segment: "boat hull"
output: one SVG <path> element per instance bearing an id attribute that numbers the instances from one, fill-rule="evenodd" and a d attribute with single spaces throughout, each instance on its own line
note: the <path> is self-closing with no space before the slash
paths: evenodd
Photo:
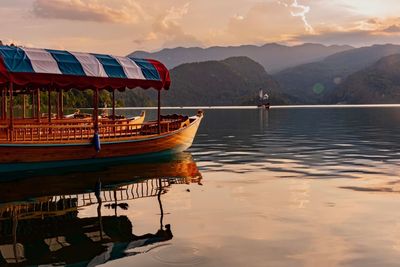
<path id="1" fill-rule="evenodd" d="M 52 167 L 91 163 L 98 161 L 113 160 L 126 157 L 149 157 L 162 154 L 171 154 L 181 152 L 187 149 L 191 146 L 201 121 L 202 117 L 197 117 L 189 126 L 167 134 L 158 135 L 128 140 L 101 143 L 101 149 L 98 153 L 92 143 L 78 144 L 33 144 L 29 145 L 25 144 L 4 144 L 0 145 L 0 172 L 5 172 L 29 169 L 35 169 L 47 166 Z"/>
<path id="2" fill-rule="evenodd" d="M 270 109 L 270 105 L 268 104 L 264 104 L 262 105 L 258 105 L 258 108 L 265 109 Z"/>

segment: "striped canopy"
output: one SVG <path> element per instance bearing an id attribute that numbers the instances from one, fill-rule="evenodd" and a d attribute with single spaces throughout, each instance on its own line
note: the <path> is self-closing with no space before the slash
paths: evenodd
<path id="1" fill-rule="evenodd" d="M 10 82 L 20 88 L 56 88 L 69 89 L 73 88 L 78 89 L 106 89 L 110 90 L 141 87 L 146 89 L 151 87 L 160 90 L 165 89 L 169 89 L 170 83 L 170 78 L 168 69 L 161 63 L 157 61 L 149 59 L 141 59 L 126 57 L 56 50 L 18 47 L 12 46 L 0 46 L 0 85 L 4 86 Z"/>

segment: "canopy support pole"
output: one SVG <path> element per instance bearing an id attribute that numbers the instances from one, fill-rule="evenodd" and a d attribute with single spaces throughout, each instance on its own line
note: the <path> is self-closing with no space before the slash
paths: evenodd
<path id="1" fill-rule="evenodd" d="M 52 116 L 51 109 L 51 89 L 49 89 L 48 92 L 48 121 L 50 125 L 51 122 L 51 114 Z"/>
<path id="2" fill-rule="evenodd" d="M 36 91 L 36 114 L 38 122 L 40 122 L 41 114 L 41 110 L 40 110 L 41 105 L 40 100 L 40 90 L 39 87 Z"/>
<path id="3" fill-rule="evenodd" d="M 63 112 L 64 114 L 63 103 L 63 91 L 61 88 L 58 94 L 58 98 L 59 112 L 59 119 L 62 119 L 64 115 Z"/>
<path id="4" fill-rule="evenodd" d="M 5 114 L 4 111 L 4 102 L 5 96 L 4 98 L 4 93 L 6 89 L 5 88 L 1 88 L 1 116 L 0 116 L 3 121 L 4 117 Z"/>
<path id="5" fill-rule="evenodd" d="M 60 116 L 60 104 L 59 93 L 60 95 L 59 91 L 56 91 L 57 96 L 56 101 L 56 118 L 58 119 L 62 118 Z"/>
<path id="6" fill-rule="evenodd" d="M 0 117 L 3 121 L 4 117 L 4 110 L 3 106 L 4 104 L 3 100 L 4 96 L 3 91 L 4 93 L 4 88 L 1 88 L 1 113 Z"/>
<path id="7" fill-rule="evenodd" d="M 99 99 L 98 95 L 98 91 L 97 87 L 94 91 L 93 102 L 93 114 L 94 130 L 96 134 L 98 131 L 98 105 Z"/>
<path id="8" fill-rule="evenodd" d="M 9 114 L 10 112 L 9 119 L 9 123 L 10 139 L 11 143 L 13 140 L 13 132 L 14 116 L 13 111 L 14 107 L 13 90 L 13 83 L 10 83 L 9 86 Z"/>
<path id="9" fill-rule="evenodd" d="M 112 93 L 112 117 L 114 121 L 116 118 L 116 114 L 115 109 L 116 105 L 115 100 L 115 90 L 113 90 Z"/>
<path id="10" fill-rule="evenodd" d="M 22 118 L 25 119 L 26 117 L 26 95 L 24 94 L 22 95 L 23 99 L 23 109 Z"/>
<path id="11" fill-rule="evenodd" d="M 158 134 L 161 134 L 161 90 L 158 90 L 158 111 L 157 115 L 158 125 Z"/>
<path id="12" fill-rule="evenodd" d="M 6 120 L 7 116 L 6 112 L 7 108 L 6 97 L 7 99 L 6 92 L 7 88 L 5 87 L 3 88 L 2 89 L 2 110 L 1 108 L 2 112 L 1 117 L 3 120 Z"/>
<path id="13" fill-rule="evenodd" d="M 31 95 L 31 111 L 32 119 L 36 118 L 35 117 L 35 92 L 36 91 L 32 90 Z"/>

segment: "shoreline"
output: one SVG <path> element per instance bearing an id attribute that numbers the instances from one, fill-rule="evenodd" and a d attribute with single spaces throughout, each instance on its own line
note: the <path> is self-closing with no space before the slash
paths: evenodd
<path id="1" fill-rule="evenodd" d="M 270 109 L 295 109 L 324 108 L 400 108 L 400 104 L 347 104 L 349 105 L 344 104 L 340 104 L 336 105 L 334 104 L 332 105 L 280 105 L 270 106 Z M 162 109 L 182 109 L 184 110 L 213 109 L 262 109 L 256 106 L 179 106 L 175 107 L 162 107 Z M 119 107 L 115 110 L 157 110 L 157 107 Z M 79 108 L 83 110 L 89 110 L 93 108 Z M 105 109 L 110 110 L 113 108 L 102 108 Z"/>

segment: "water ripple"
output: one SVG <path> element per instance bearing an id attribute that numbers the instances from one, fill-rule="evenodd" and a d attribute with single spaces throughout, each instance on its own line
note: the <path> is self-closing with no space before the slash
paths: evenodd
<path id="1" fill-rule="evenodd" d="M 321 179 L 334 178 L 364 178 L 368 176 L 391 175 L 390 170 L 400 165 L 400 145 L 397 141 L 400 134 L 400 120 L 400 109 L 374 109 L 338 109 L 320 110 L 316 109 L 294 110 L 272 110 L 268 112 L 256 110 L 240 110 L 208 111 L 195 143 L 191 150 L 194 157 L 203 163 L 200 168 L 205 171 L 248 172 L 268 171 L 270 175 L 275 175 L 281 177 L 280 173 L 285 173 L 291 177 L 305 178 L 309 177 Z"/>

